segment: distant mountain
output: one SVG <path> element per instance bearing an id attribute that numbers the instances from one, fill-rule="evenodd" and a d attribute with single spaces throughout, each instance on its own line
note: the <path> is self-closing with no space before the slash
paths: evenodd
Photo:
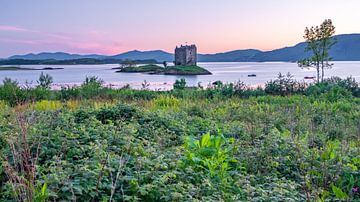
<path id="1" fill-rule="evenodd" d="M 16 59 L 0 60 L 0 65 L 85 65 L 106 64 L 119 64 L 124 61 L 117 59 L 107 58 L 103 59 L 85 58 L 79 58 L 81 59 L 60 60 L 51 59 L 41 60 L 34 60 L 20 59 Z M 158 62 L 155 60 L 134 60 L 139 64 L 153 64 Z"/>
<path id="2" fill-rule="evenodd" d="M 34 54 L 32 53 L 24 55 L 15 55 L 8 58 L 9 59 L 16 59 L 35 60 L 45 60 L 49 59 L 62 60 L 70 60 L 86 58 L 96 59 L 100 59 L 104 57 L 104 56 L 95 54 L 87 55 L 72 54 L 61 52 L 51 53 L 43 52 L 45 53 Z"/>
<path id="3" fill-rule="evenodd" d="M 306 43 L 303 42 L 291 47 L 287 47 L 270 51 L 263 51 L 251 49 L 241 50 L 237 50 L 228 52 L 212 54 L 199 54 L 198 57 L 199 62 L 260 62 L 275 61 L 294 62 L 307 57 L 310 53 L 305 52 Z M 133 51 L 127 52 L 112 56 L 96 55 L 97 54 L 89 55 L 70 54 L 61 52 L 55 53 L 44 53 L 36 54 L 18 55 L 10 57 L 9 59 L 43 60 L 53 59 L 58 60 L 70 60 L 86 58 L 93 59 L 112 59 L 123 60 L 127 59 L 132 60 L 155 60 L 159 62 L 165 61 L 172 62 L 174 59 L 174 54 L 160 50 L 148 51 L 139 51 L 135 50 Z M 334 36 L 337 42 L 330 51 L 330 55 L 337 61 L 360 61 L 360 34 L 346 34 L 344 35 L 340 35 Z"/>

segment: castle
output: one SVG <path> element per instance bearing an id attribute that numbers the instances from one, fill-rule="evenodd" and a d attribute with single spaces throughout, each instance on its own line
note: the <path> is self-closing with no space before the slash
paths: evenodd
<path id="1" fill-rule="evenodd" d="M 181 45 L 180 47 L 176 47 L 175 52 L 175 62 L 174 62 L 177 67 L 179 65 L 184 66 L 188 66 L 197 65 L 197 49 L 195 45 L 189 45 L 191 46 L 186 45 L 186 46 Z"/>

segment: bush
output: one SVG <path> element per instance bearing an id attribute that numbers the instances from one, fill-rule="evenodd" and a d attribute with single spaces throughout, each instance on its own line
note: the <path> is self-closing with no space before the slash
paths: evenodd
<path id="1" fill-rule="evenodd" d="M 183 78 L 179 80 L 176 80 L 173 86 L 173 89 L 176 90 L 184 90 L 186 87 L 186 80 Z"/>
<path id="2" fill-rule="evenodd" d="M 39 78 L 39 80 L 37 82 L 39 87 L 43 88 L 48 89 L 50 88 L 52 83 L 53 83 L 53 78 L 48 74 L 44 74 L 42 71 Z"/>
<path id="3" fill-rule="evenodd" d="M 352 95 L 356 97 L 360 97 L 360 89 L 358 84 L 355 80 L 354 78 L 349 77 L 345 79 L 342 79 L 338 77 L 332 77 L 328 79 L 326 79 L 322 82 L 318 84 L 313 85 L 306 89 L 306 94 L 309 95 L 319 96 L 320 94 L 328 92 L 333 90 L 333 88 L 337 88 L 339 87 L 348 91 L 352 93 Z"/>
<path id="4" fill-rule="evenodd" d="M 293 77 L 289 72 L 285 75 L 279 73 L 277 79 L 273 81 L 267 82 L 265 85 L 265 92 L 270 95 L 277 95 L 286 96 L 294 94 L 302 94 L 307 86 L 303 83 L 300 83 L 293 79 Z"/>
<path id="5" fill-rule="evenodd" d="M 43 101 L 39 101 L 35 103 L 35 107 L 34 105 L 35 110 L 40 111 L 49 111 L 60 110 L 58 109 L 62 108 L 62 103 L 59 101 L 55 101 L 41 100 Z"/>
<path id="6" fill-rule="evenodd" d="M 96 112 L 95 113 L 96 118 L 103 123 L 107 123 L 109 120 L 114 122 L 117 121 L 126 120 L 124 121 L 129 121 L 134 117 L 138 115 L 138 111 L 137 110 L 134 106 L 120 103 L 120 104 L 110 108 L 103 108 Z"/>
<path id="7" fill-rule="evenodd" d="M 153 100 L 154 103 L 156 107 L 164 108 L 168 108 L 170 107 L 175 108 L 179 106 L 180 104 L 180 100 L 172 96 L 163 96 L 163 95 Z"/>
<path id="8" fill-rule="evenodd" d="M 86 78 L 83 84 L 81 85 L 79 91 L 80 89 L 81 97 L 84 98 L 89 98 L 100 97 L 103 89 L 102 84 L 103 86 L 104 81 L 94 76 L 91 77 L 86 77 Z"/>
<path id="9" fill-rule="evenodd" d="M 24 95 L 24 91 L 21 90 L 17 81 L 11 80 L 10 78 L 6 78 L 3 80 L 3 84 L 4 85 L 0 86 L 0 99 L 5 101 L 9 103 L 9 105 L 14 106 L 26 100 Z"/>

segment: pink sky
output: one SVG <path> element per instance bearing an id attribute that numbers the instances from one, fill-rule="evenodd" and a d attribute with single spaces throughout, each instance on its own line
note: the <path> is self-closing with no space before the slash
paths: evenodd
<path id="1" fill-rule="evenodd" d="M 265 50 L 270 50 L 292 45 L 302 41 L 304 27 L 319 24 L 325 19 L 332 18 L 337 28 L 337 34 L 350 33 L 360 33 L 359 13 L 360 1 L 356 0 L 304 0 L 300 1 L 280 0 L 226 0 L 222 1 L 214 0 L 120 0 L 93 1 L 83 0 L 67 0 L 57 1 L 39 0 L 29 1 L 14 0 L 0 2 L 2 10 L 0 17 L 0 58 L 18 54 L 60 51 L 85 54 L 93 53 L 110 55 L 132 50 L 163 50 L 172 52 L 176 45 L 187 43 L 194 43 L 198 46 L 201 53 L 211 53 L 250 48 Z"/>

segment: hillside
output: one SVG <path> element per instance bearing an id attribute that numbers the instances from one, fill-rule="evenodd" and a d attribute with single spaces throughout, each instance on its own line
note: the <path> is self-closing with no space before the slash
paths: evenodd
<path id="1" fill-rule="evenodd" d="M 261 52 L 260 50 L 248 49 L 246 50 L 239 50 L 222 53 L 210 54 L 199 54 L 198 57 L 198 61 L 201 62 L 228 62 L 247 61 L 251 61 L 253 57 Z"/>
<path id="2" fill-rule="evenodd" d="M 347 34 L 345 35 L 341 35 L 335 36 L 337 43 L 333 47 L 330 52 L 330 54 L 333 58 L 333 60 L 340 61 L 360 61 L 360 34 Z M 304 50 L 306 46 L 306 43 L 300 43 L 291 47 L 287 47 L 271 51 L 265 52 L 261 52 L 255 55 L 252 59 L 252 61 L 266 62 L 267 61 L 296 61 L 305 57 L 309 56 L 309 53 L 306 53 Z"/>

